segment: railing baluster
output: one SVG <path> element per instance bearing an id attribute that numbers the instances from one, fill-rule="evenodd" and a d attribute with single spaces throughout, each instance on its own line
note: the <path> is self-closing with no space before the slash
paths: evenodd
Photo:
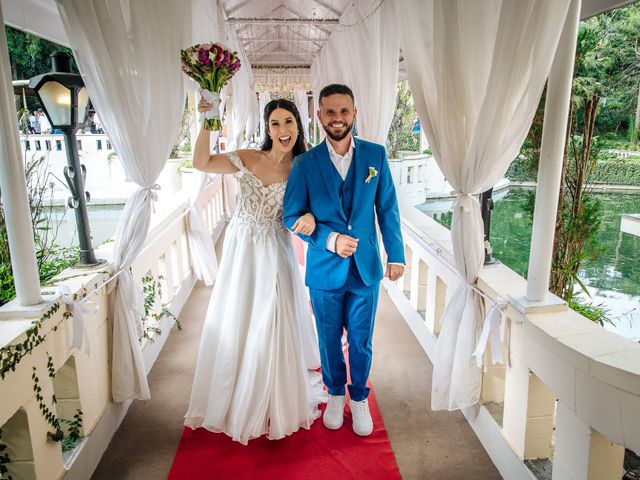
<path id="1" fill-rule="evenodd" d="M 424 318 L 426 314 L 427 294 L 427 281 L 428 273 L 430 269 L 425 261 L 417 255 L 415 255 L 412 260 L 412 269 L 414 274 L 411 283 L 411 291 L 410 302 L 412 307 Z"/>
<path id="2" fill-rule="evenodd" d="M 601 434 L 579 420 L 571 409 L 562 403 L 558 401 L 555 447 L 553 462 L 553 479 L 572 479 L 581 478 L 593 480 L 621 479 L 624 457 L 624 448 L 612 442 Z"/>
<path id="3" fill-rule="evenodd" d="M 403 276 L 402 283 L 403 287 L 402 287 L 404 295 L 408 298 L 412 297 L 411 296 L 412 282 L 413 271 L 414 272 L 412 259 L 413 253 L 409 245 L 405 243 L 405 248 L 404 246 L 405 254 L 405 260 L 406 264 Z"/>

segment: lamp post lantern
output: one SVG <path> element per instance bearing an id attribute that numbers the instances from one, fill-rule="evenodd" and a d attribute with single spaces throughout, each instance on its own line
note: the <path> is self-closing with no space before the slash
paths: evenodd
<path id="1" fill-rule="evenodd" d="M 83 123 L 86 117 L 88 102 L 88 93 L 81 76 L 71 72 L 71 56 L 64 52 L 56 52 L 51 55 L 52 63 L 52 72 L 44 74 L 31 78 L 29 86 L 33 88 L 52 126 L 62 131 L 65 139 L 67 156 L 67 165 L 64 170 L 64 174 L 71 192 L 68 202 L 70 208 L 74 209 L 80 249 L 80 266 L 93 266 L 103 262 L 96 259 L 92 245 L 86 203 L 90 198 L 89 193 L 85 191 L 86 167 L 80 163 L 77 147 L 76 132 L 79 124 Z"/>

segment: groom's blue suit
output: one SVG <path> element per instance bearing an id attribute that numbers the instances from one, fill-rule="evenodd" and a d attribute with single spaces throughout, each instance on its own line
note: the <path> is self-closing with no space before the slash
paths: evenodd
<path id="1" fill-rule="evenodd" d="M 317 325 L 324 383 L 332 395 L 344 395 L 347 378 L 341 342 L 342 332 L 346 327 L 348 337 L 351 380 L 349 387 L 351 400 L 360 401 L 367 397 L 370 390 L 366 386 L 371 364 L 371 342 L 380 281 L 383 275 L 375 222 L 376 212 L 388 262 L 404 264 L 404 252 L 396 194 L 384 149 L 381 145 L 354 138 L 354 153 L 346 179 L 343 180 L 330 159 L 326 141 L 295 159 L 289 178 L 284 200 L 284 223 L 290 230 L 301 215 L 310 212 L 315 216 L 316 228 L 311 236 L 299 235 L 310 244 L 307 254 L 306 284 L 310 289 L 311 299 Z M 360 239 L 354 255 L 345 259 L 327 249 L 326 242 L 332 231 Z M 376 174 L 366 182 L 372 168 Z"/>

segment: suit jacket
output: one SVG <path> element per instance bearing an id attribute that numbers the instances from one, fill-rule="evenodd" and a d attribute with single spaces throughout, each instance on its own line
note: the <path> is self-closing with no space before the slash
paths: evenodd
<path id="1" fill-rule="evenodd" d="M 396 193 L 383 146 L 354 137 L 355 149 L 351 167 L 356 169 L 351 212 L 348 216 L 344 212 L 335 179 L 334 167 L 325 141 L 307 152 L 295 158 L 287 185 L 284 201 L 284 223 L 290 229 L 300 216 L 309 212 L 315 216 L 316 228 L 311 236 L 299 235 L 310 244 L 307 253 L 306 283 L 311 289 L 330 290 L 341 288 L 346 282 L 350 261 L 326 249 L 327 238 L 331 232 L 346 234 L 359 239 L 358 247 L 353 257 L 363 282 L 368 286 L 382 280 L 383 274 L 375 223 L 376 213 L 388 262 L 404 264 L 404 249 Z M 370 168 L 374 168 L 378 174 L 366 182 Z"/>

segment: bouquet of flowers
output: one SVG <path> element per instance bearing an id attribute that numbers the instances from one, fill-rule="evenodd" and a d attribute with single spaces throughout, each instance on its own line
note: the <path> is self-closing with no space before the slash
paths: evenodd
<path id="1" fill-rule="evenodd" d="M 181 51 L 182 70 L 198 84 L 201 89 L 201 94 L 206 101 L 213 104 L 213 108 L 205 113 L 204 129 L 209 130 L 221 130 L 220 114 L 218 108 L 219 94 L 222 88 L 240 68 L 241 63 L 236 52 L 232 52 L 220 44 L 208 43 L 206 44 L 198 44 Z"/>

